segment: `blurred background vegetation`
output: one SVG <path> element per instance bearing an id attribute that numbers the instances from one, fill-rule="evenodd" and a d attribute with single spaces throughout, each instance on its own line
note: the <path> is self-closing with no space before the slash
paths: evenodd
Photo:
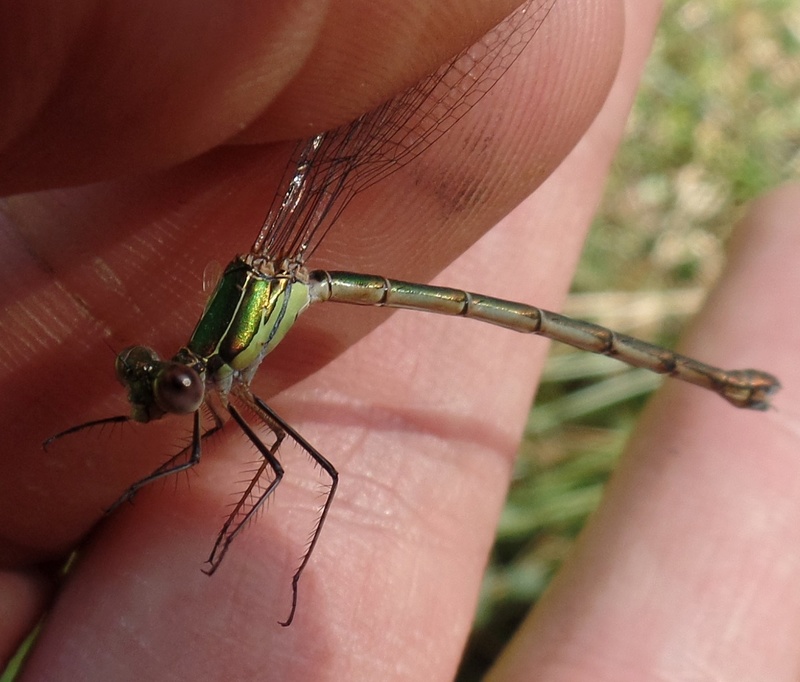
<path id="1" fill-rule="evenodd" d="M 800 178 L 800 4 L 795 0 L 666 0 L 662 20 L 621 149 L 614 163 L 604 202 L 585 250 L 565 313 L 672 346 L 680 328 L 698 307 L 724 265 L 726 241 L 750 200 L 790 179 Z M 476 623 L 458 681 L 470 682 L 482 676 L 567 555 L 579 531 L 594 508 L 647 396 L 662 380 L 643 371 L 626 368 L 606 359 L 554 346 L 521 446 L 515 477 L 485 581 Z"/>

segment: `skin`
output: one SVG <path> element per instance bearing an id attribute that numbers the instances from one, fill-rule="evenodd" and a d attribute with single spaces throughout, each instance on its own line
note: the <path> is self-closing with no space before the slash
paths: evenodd
<path id="1" fill-rule="evenodd" d="M 521 428 L 545 351 L 545 343 L 478 324 L 402 313 L 389 317 L 380 311 L 327 307 L 309 312 L 265 364 L 253 388 L 339 467 L 340 492 L 301 587 L 298 615 L 289 630 L 276 625 L 288 613 L 291 576 L 317 506 L 315 471 L 287 447 L 281 456 L 292 474 L 264 515 L 239 538 L 211 580 L 200 572 L 224 513 L 257 455 L 233 428 L 212 439 L 196 476 L 151 489 L 86 535 L 123 488 L 156 467 L 188 433 L 187 419 L 89 434 L 42 454 L 40 442 L 76 422 L 125 412 L 124 396 L 112 378 L 113 350 L 144 342 L 169 355 L 185 341 L 204 303 L 200 276 L 208 262 L 248 248 L 288 148 L 278 143 L 344 122 L 419 78 L 508 12 L 508 6 L 472 9 L 464 3 L 405 3 L 391 19 L 375 15 L 374 2 L 260 2 L 235 16 L 192 4 L 124 17 L 127 6 L 40 3 L 53 28 L 5 9 L 0 63 L 10 106 L 4 107 L 0 178 L 5 193 L 38 191 L 6 199 L 2 216 L 2 426 L 6 444 L 1 473 L 3 645 L 9 653 L 48 603 L 52 611 L 22 679 L 244 679 L 269 672 L 270 679 L 452 679 L 464 644 Z M 785 387 L 768 414 L 742 412 L 695 388 L 668 382 L 653 401 L 576 553 L 491 674 L 491 680 L 795 679 L 798 673 L 800 522 L 794 357 L 798 276 L 789 259 L 797 251 L 800 190 L 789 187 L 758 203 L 734 241 L 730 267 L 681 349 L 727 366 L 762 366 L 780 376 Z M 453 285 L 559 308 L 628 110 L 657 17 L 656 3 L 561 0 L 524 57 L 461 127 L 454 142 L 442 144 L 353 203 L 313 262 Z M 54 587 L 50 565 L 83 540 L 81 560 L 66 583 Z M 424 47 L 396 59 L 381 47 L 387 40 Z M 23 78 L 11 55 L 27 55 L 33 65 Z M 46 332 L 34 322 L 47 312 Z"/>

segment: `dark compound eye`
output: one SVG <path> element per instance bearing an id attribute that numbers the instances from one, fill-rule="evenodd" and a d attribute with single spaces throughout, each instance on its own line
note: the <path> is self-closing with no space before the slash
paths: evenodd
<path id="1" fill-rule="evenodd" d="M 115 368 L 118 380 L 124 385 L 128 386 L 131 382 L 136 381 L 136 377 L 149 373 L 156 364 L 161 362 L 157 353 L 148 347 L 142 346 L 131 346 L 121 351 L 118 355 L 115 362 Z"/>
<path id="2" fill-rule="evenodd" d="M 166 363 L 158 375 L 153 386 L 153 396 L 157 405 L 166 412 L 177 414 L 188 414 L 196 411 L 203 402 L 204 394 L 204 387 L 203 382 L 197 373 L 191 368 L 179 363 Z"/>

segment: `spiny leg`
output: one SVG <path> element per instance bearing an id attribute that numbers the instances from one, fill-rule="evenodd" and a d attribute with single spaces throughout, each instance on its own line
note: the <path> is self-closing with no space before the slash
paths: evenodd
<path id="1" fill-rule="evenodd" d="M 119 415 L 90 421 L 69 428 L 58 433 L 46 439 L 42 444 L 43 450 L 47 451 L 50 445 L 64 437 L 81 431 L 99 426 L 104 426 L 110 424 L 116 424 L 127 423 L 131 421 L 130 417 L 126 415 Z"/>
<path id="2" fill-rule="evenodd" d="M 211 412 L 215 423 L 213 427 L 201 434 L 200 411 L 196 411 L 193 416 L 193 425 L 192 440 L 189 446 L 185 447 L 150 474 L 134 483 L 104 512 L 109 515 L 122 504 L 131 500 L 140 489 L 156 481 L 171 475 L 186 471 L 195 466 L 200 460 L 202 449 L 201 445 L 203 440 L 222 429 L 223 423 L 212 407 Z M 186 457 L 188 451 L 189 457 L 185 461 L 175 464 L 180 460 Z"/>
<path id="3" fill-rule="evenodd" d="M 279 425 L 266 421 L 277 437 L 271 447 L 266 446 L 234 406 L 228 405 L 227 410 L 246 436 L 265 458 L 222 527 L 207 562 L 211 566 L 203 571 L 209 575 L 213 574 L 219 566 L 231 543 L 278 486 L 284 476 L 284 469 L 275 455 L 285 435 Z M 259 483 L 260 478 L 269 465 L 274 474 L 274 478 L 251 506 L 243 512 Z"/>
<path id="4" fill-rule="evenodd" d="M 272 468 L 268 459 L 264 457 L 262 462 L 231 512 L 220 530 L 210 555 L 206 562 L 210 567 L 202 571 L 210 576 L 216 571 L 234 538 L 239 534 L 244 527 L 252 518 L 255 511 L 261 507 L 263 496 L 270 493 L 273 488 L 277 486 L 277 476 L 271 481 L 265 490 L 256 496 L 253 491 L 260 488 L 260 480 L 268 466 Z M 249 502 L 256 497 L 255 505 Z M 276 452 L 276 445 L 269 449 Z M 284 471 L 281 466 L 281 477 Z"/>
<path id="5" fill-rule="evenodd" d="M 298 592 L 298 583 L 301 575 L 309 561 L 312 553 L 318 541 L 322 528 L 330 510 L 338 484 L 338 472 L 332 464 L 295 430 L 276 413 L 261 399 L 256 396 L 251 396 L 253 401 L 258 408 L 267 423 L 274 422 L 305 450 L 308 455 L 327 473 L 331 480 L 321 512 L 307 548 L 292 579 L 292 602 L 290 614 L 286 620 L 279 623 L 283 626 L 290 626 L 296 612 Z"/>

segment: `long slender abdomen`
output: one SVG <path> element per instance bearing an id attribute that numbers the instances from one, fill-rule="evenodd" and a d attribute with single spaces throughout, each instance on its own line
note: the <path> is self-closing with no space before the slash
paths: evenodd
<path id="1" fill-rule="evenodd" d="M 765 410 L 769 405 L 769 397 L 781 386 L 775 377 L 759 370 L 723 370 L 669 350 L 588 322 L 573 319 L 532 306 L 455 289 L 391 280 L 384 277 L 347 272 L 317 270 L 310 274 L 311 300 L 408 309 L 471 318 L 523 333 L 533 333 L 591 352 L 610 356 L 630 365 L 673 377 L 716 392 L 735 406 Z"/>

